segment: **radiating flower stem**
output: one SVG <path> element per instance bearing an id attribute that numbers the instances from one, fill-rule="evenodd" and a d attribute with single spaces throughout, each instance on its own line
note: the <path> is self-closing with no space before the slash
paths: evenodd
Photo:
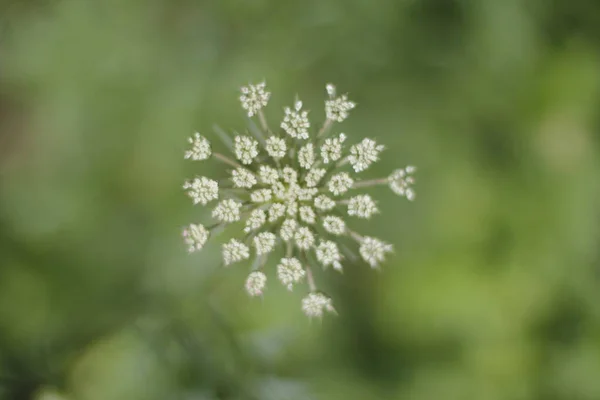
<path id="1" fill-rule="evenodd" d="M 222 154 L 214 151 L 213 156 L 222 162 L 234 167 L 237 168 L 241 167 L 241 165 Z"/>
<path id="2" fill-rule="evenodd" d="M 358 242 L 362 242 L 363 241 L 363 237 L 359 234 L 347 228 L 346 227 L 348 234 L 349 232 L 350 236 Z"/>
<path id="3" fill-rule="evenodd" d="M 326 134 L 332 125 L 334 121 L 330 119 L 326 119 L 326 120 L 323 125 L 319 131 L 317 135 L 317 138 L 319 138 Z"/>
<path id="4" fill-rule="evenodd" d="M 317 289 L 312 272 L 312 271 L 309 265 L 306 265 L 307 282 L 309 286 L 311 292 L 313 292 L 317 290 Z"/>
<path id="5" fill-rule="evenodd" d="M 375 186 L 380 185 L 384 185 L 388 184 L 388 178 L 382 178 L 378 179 L 374 179 L 370 180 L 360 181 L 354 183 L 353 188 L 361 188 Z"/>
<path id="6" fill-rule="evenodd" d="M 258 115 L 261 125 L 262 128 L 264 132 L 270 132 L 266 118 L 262 109 L 258 111 Z"/>

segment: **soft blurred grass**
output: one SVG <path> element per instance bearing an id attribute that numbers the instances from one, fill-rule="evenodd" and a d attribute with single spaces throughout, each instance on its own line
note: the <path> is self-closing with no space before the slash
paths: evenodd
<path id="1" fill-rule="evenodd" d="M 311 0 L 300 3 L 267 1 L 40 1 L 0 2 L 0 395 L 7 399 L 307 399 L 570 399 L 594 400 L 600 397 L 598 266 L 600 175 L 599 171 L 600 5 L 594 0 L 558 1 Z M 274 122 L 298 92 L 316 120 L 322 117 L 323 85 L 331 81 L 360 105 L 341 128 L 353 141 L 368 134 L 388 146 L 381 162 L 367 174 L 376 177 L 407 163 L 419 165 L 418 201 L 409 205 L 384 190 L 376 191 L 383 215 L 360 227 L 395 244 L 398 251 L 379 274 L 361 265 L 348 265 L 342 278 L 331 273 L 320 274 L 321 282 L 333 295 L 341 316 L 308 323 L 299 310 L 300 293 L 290 294 L 273 283 L 263 301 L 248 301 L 241 288 L 246 272 L 243 266 L 218 271 L 218 247 L 211 243 L 200 256 L 188 257 L 179 239 L 180 226 L 203 217 L 180 192 L 183 179 L 199 171 L 181 158 L 187 135 L 196 130 L 209 136 L 215 122 L 227 130 L 241 130 L 245 122 L 237 101 L 239 85 L 266 78 L 274 96 L 267 112 Z M 219 173 L 203 165 L 202 173 Z"/>

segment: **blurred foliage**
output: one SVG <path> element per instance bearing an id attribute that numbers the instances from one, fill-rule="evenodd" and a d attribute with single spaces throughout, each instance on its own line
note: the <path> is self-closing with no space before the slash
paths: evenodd
<path id="1" fill-rule="evenodd" d="M 214 1 L 174 0 L 1 0 L 0 6 L 0 398 L 49 400 L 142 399 L 245 399 L 576 400 L 600 400 L 600 2 L 591 0 L 307 0 L 302 2 L 226 0 Z M 188 256 L 180 239 L 180 226 L 203 217 L 182 194 L 181 183 L 198 169 L 181 159 L 186 137 L 197 129 L 209 137 L 213 123 L 238 131 L 245 122 L 237 100 L 239 85 L 266 78 L 274 97 L 266 113 L 275 121 L 297 92 L 320 119 L 325 83 L 334 82 L 360 105 L 342 127 L 352 140 L 369 134 L 388 145 L 381 164 L 367 172 L 375 177 L 408 163 L 419 166 L 418 201 L 410 205 L 383 189 L 378 194 L 383 214 L 362 228 L 394 243 L 398 251 L 379 274 L 363 265 L 348 265 L 343 277 L 323 273 L 319 278 L 333 294 L 340 316 L 309 322 L 299 310 L 300 291 L 289 294 L 273 281 L 263 301 L 249 301 L 241 289 L 247 268 L 218 269 L 219 248 L 213 243 L 199 255 Z"/>

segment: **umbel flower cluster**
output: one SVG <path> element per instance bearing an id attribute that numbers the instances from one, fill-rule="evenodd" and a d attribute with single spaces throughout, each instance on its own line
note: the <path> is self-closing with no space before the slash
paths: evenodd
<path id="1" fill-rule="evenodd" d="M 302 300 L 302 310 L 310 317 L 320 317 L 326 312 L 335 312 L 331 299 L 316 286 L 312 269 L 320 267 L 342 271 L 344 260 L 361 259 L 375 269 L 393 249 L 392 245 L 371 236 L 364 236 L 351 229 L 347 222 L 351 218 L 368 219 L 379 213 L 376 200 L 359 190 L 378 185 L 388 185 L 393 192 L 412 201 L 416 197 L 413 188 L 415 167 L 411 166 L 396 170 L 386 177 L 366 180 L 360 178 L 360 174 L 378 161 L 384 146 L 369 138 L 348 146 L 345 133 L 335 133 L 335 124 L 344 121 L 356 105 L 345 95 L 337 95 L 334 85 L 326 85 L 328 98 L 325 102 L 326 121 L 314 131 L 302 101 L 296 100 L 292 107 L 286 107 L 278 130 L 271 130 L 263 111 L 270 98 L 264 82 L 241 88 L 240 103 L 250 119 L 257 117 L 257 124 L 251 120 L 249 133 L 224 139 L 231 151 L 231 156 L 213 151 L 210 142 L 198 133 L 189 139 L 190 148 L 185 152 L 185 158 L 194 161 L 214 159 L 227 165 L 229 175 L 227 179 L 215 180 L 202 176 L 186 181 L 182 186 L 195 205 L 210 206 L 213 222 L 209 225 L 191 224 L 183 229 L 183 236 L 189 252 L 200 251 L 211 236 L 228 224 L 239 224 L 240 235 L 221 244 L 224 266 L 253 258 L 251 270 L 244 285 L 249 296 L 261 296 L 267 287 L 267 276 L 264 271 L 269 255 L 277 258 L 276 273 L 279 281 L 290 290 L 303 281 L 308 283 L 308 294 Z"/>

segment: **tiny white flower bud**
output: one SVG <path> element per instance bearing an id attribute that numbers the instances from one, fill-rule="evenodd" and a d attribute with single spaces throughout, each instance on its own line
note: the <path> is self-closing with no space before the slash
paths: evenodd
<path id="1" fill-rule="evenodd" d="M 188 141 L 192 146 L 191 150 L 186 151 L 184 155 L 184 159 L 191 159 L 195 161 L 205 160 L 209 158 L 212 153 L 210 144 L 208 140 L 196 132 L 193 137 L 188 138 Z"/>
<path id="2" fill-rule="evenodd" d="M 192 199 L 194 204 L 199 204 L 205 205 L 211 201 L 218 199 L 218 182 L 205 177 L 201 177 L 184 183 L 183 188 L 188 190 L 187 195 Z"/>
<path id="3" fill-rule="evenodd" d="M 299 249 L 306 250 L 310 248 L 314 245 L 315 239 L 313 234 L 308 227 L 301 226 L 295 231 L 294 238 L 296 245 Z"/>
<path id="4" fill-rule="evenodd" d="M 336 243 L 332 241 L 322 241 L 316 249 L 316 255 L 317 259 L 322 265 L 326 267 L 332 265 L 334 269 L 339 271 L 343 268 L 340 262 L 342 258 L 338 247 Z"/>
<path id="5" fill-rule="evenodd" d="M 305 181 L 307 186 L 310 187 L 315 187 L 319 184 L 320 180 L 324 177 L 326 173 L 326 169 L 318 168 L 312 168 L 305 177 Z"/>
<path id="6" fill-rule="evenodd" d="M 386 254 L 393 251 L 392 245 L 383 242 L 378 239 L 371 237 L 364 237 L 360 245 L 359 252 L 364 260 L 369 263 L 371 267 L 376 268 L 380 262 L 384 262 Z"/>
<path id="7" fill-rule="evenodd" d="M 251 164 L 253 160 L 258 154 L 258 142 L 250 137 L 248 136 L 236 136 L 234 145 L 236 158 L 246 165 Z"/>
<path id="8" fill-rule="evenodd" d="M 231 239 L 231 240 L 223 245 L 222 250 L 223 257 L 226 267 L 232 263 L 240 261 L 249 258 L 249 248 L 244 244 L 240 242 L 235 239 Z"/>
<path id="9" fill-rule="evenodd" d="M 341 195 L 347 192 L 352 186 L 354 182 L 348 173 L 342 172 L 331 177 L 331 178 L 328 184 L 328 188 L 330 192 L 337 196 Z"/>
<path id="10" fill-rule="evenodd" d="M 266 82 L 262 82 L 255 85 L 250 84 L 246 87 L 241 88 L 242 95 L 240 96 L 240 100 L 243 108 L 247 111 L 248 116 L 251 117 L 255 115 L 261 109 L 266 106 L 270 97 L 270 93 L 265 91 L 266 86 Z"/>
<path id="11" fill-rule="evenodd" d="M 310 292 L 302 301 L 302 309 L 305 314 L 306 315 L 311 318 L 314 317 L 322 317 L 325 311 L 332 313 L 336 313 L 332 303 L 331 299 L 319 292 Z"/>
<path id="12" fill-rule="evenodd" d="M 397 194 L 406 198 L 411 201 L 415 199 L 416 195 L 412 186 L 415 182 L 413 175 L 416 171 L 416 167 L 412 166 L 407 166 L 406 168 L 402 169 L 395 170 L 388 178 L 389 186 L 393 192 Z"/>
<path id="13" fill-rule="evenodd" d="M 228 199 L 221 201 L 213 211 L 212 213 L 212 217 L 220 221 L 229 223 L 234 222 L 240 220 L 240 215 L 241 203 L 231 199 Z"/>
<path id="14" fill-rule="evenodd" d="M 250 273 L 246 281 L 245 286 L 247 293 L 251 296 L 258 296 L 262 295 L 265 289 L 266 285 L 267 277 L 263 272 L 259 271 L 255 271 Z"/>
<path id="15" fill-rule="evenodd" d="M 253 173 L 246 169 L 241 167 L 232 171 L 232 180 L 236 188 L 251 188 L 258 182 L 253 174 Z"/>
<path id="16" fill-rule="evenodd" d="M 190 253 L 201 250 L 204 246 L 209 237 L 209 232 L 203 225 L 199 224 L 191 224 L 182 230 L 182 234 L 185 243 L 188 247 L 188 250 Z"/>
<path id="17" fill-rule="evenodd" d="M 260 181 L 265 184 L 272 185 L 278 182 L 279 176 L 279 174 L 277 170 L 267 165 L 261 165 L 259 168 L 259 173 Z"/>
<path id="18" fill-rule="evenodd" d="M 321 147 L 321 156 L 325 164 L 328 164 L 330 162 L 336 161 L 340 159 L 342 155 L 342 145 L 346 138 L 345 134 L 341 133 L 337 138 L 329 138 L 325 140 L 325 142 Z"/>
<path id="19" fill-rule="evenodd" d="M 284 110 L 285 114 L 284 119 L 281 124 L 281 128 L 291 137 L 301 139 L 308 139 L 309 137 L 308 129 L 310 128 L 310 123 L 308 119 L 308 111 L 301 111 L 302 103 L 297 101 L 294 111 L 287 106 Z"/>
<path id="20" fill-rule="evenodd" d="M 314 224 L 316 221 L 316 215 L 313 209 L 309 206 L 301 206 L 299 209 L 300 219 L 304 222 L 308 224 Z"/>
<path id="21" fill-rule="evenodd" d="M 314 163 L 315 160 L 313 144 L 312 143 L 308 143 L 301 148 L 298 153 L 298 161 L 301 167 L 305 169 L 310 169 Z"/>
<path id="22" fill-rule="evenodd" d="M 346 227 L 344 221 L 340 218 L 336 216 L 326 216 L 323 221 L 323 226 L 326 231 L 332 234 L 337 235 L 341 235 L 345 233 Z"/>
<path id="23" fill-rule="evenodd" d="M 270 156 L 275 159 L 279 159 L 285 156 L 287 149 L 285 140 L 274 136 L 272 136 L 267 139 L 266 150 L 269 155 Z"/>
<path id="24" fill-rule="evenodd" d="M 274 248 L 276 241 L 276 235 L 270 232 L 262 232 L 256 235 L 253 239 L 253 243 L 256 249 L 257 255 L 261 255 L 270 253 Z"/>
<path id="25" fill-rule="evenodd" d="M 272 193 L 270 189 L 260 189 L 253 191 L 251 194 L 251 201 L 255 203 L 262 203 L 270 201 L 272 197 Z"/>
<path id="26" fill-rule="evenodd" d="M 266 221 L 266 212 L 261 209 L 254 209 L 246 221 L 246 226 L 244 230 L 246 232 L 250 232 L 259 229 Z"/>
<path id="27" fill-rule="evenodd" d="M 347 95 L 340 95 L 342 96 L 333 99 L 327 100 L 325 103 L 326 115 L 329 120 L 340 122 L 344 121 L 349 115 L 349 111 L 355 108 L 356 104 L 348 99 Z"/>
<path id="28" fill-rule="evenodd" d="M 360 218 L 370 218 L 374 214 L 379 212 L 379 211 L 375 203 L 369 195 L 365 194 L 353 197 L 349 200 L 348 209 L 348 214 L 352 216 L 356 216 Z"/>
<path id="29" fill-rule="evenodd" d="M 314 203 L 315 207 L 320 210 L 324 211 L 328 211 L 332 210 L 335 206 L 336 205 L 335 201 L 334 201 L 325 195 L 320 195 L 315 198 Z"/>
<path id="30" fill-rule="evenodd" d="M 268 218 L 269 222 L 274 222 L 285 215 L 286 211 L 286 207 L 284 204 L 278 203 L 273 203 L 269 209 L 268 214 Z"/>
<path id="31" fill-rule="evenodd" d="M 297 171 L 295 170 L 291 167 L 289 166 L 285 166 L 287 167 L 284 167 L 281 173 L 281 176 L 284 181 L 285 182 L 289 184 L 293 184 L 297 183 L 298 175 Z"/>
<path id="32" fill-rule="evenodd" d="M 304 277 L 306 273 L 302 267 L 300 261 L 295 258 L 282 258 L 279 265 L 277 267 L 277 274 L 279 279 L 283 285 L 287 287 L 288 290 L 292 290 L 294 284 L 300 282 Z"/>
<path id="33" fill-rule="evenodd" d="M 373 163 L 379 160 L 379 153 L 384 149 L 384 145 L 377 145 L 375 141 L 366 137 L 362 142 L 350 148 L 350 155 L 348 159 L 357 173 L 365 170 Z"/>
<path id="34" fill-rule="evenodd" d="M 293 238 L 297 227 L 297 223 L 295 220 L 291 219 L 286 219 L 282 224 L 280 231 L 280 235 L 283 240 L 287 242 Z"/>

